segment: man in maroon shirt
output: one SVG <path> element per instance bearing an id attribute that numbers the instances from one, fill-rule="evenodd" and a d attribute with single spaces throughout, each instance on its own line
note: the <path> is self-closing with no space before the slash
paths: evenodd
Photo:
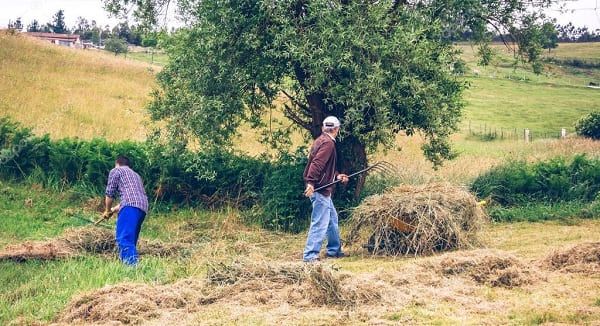
<path id="1" fill-rule="evenodd" d="M 342 183 L 348 183 L 348 176 L 344 174 L 339 174 L 336 169 L 336 160 L 335 139 L 339 132 L 341 122 L 335 117 L 329 116 L 323 122 L 322 134 L 313 142 L 309 156 L 309 160 L 303 175 L 306 185 L 305 195 L 310 198 L 312 205 L 311 223 L 303 256 L 304 262 L 312 262 L 318 260 L 323 240 L 327 237 L 327 256 L 334 258 L 345 256 L 341 249 L 337 212 L 333 204 L 331 196 L 335 186 L 332 185 L 316 192 L 315 189 L 340 179 Z"/>

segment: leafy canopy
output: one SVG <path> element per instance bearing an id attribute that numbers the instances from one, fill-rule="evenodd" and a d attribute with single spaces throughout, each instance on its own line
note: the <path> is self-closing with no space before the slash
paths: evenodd
<path id="1" fill-rule="evenodd" d="M 277 147 L 289 132 L 288 125 L 265 122 L 265 115 L 279 108 L 294 126 L 306 130 L 314 137 L 320 135 L 320 123 L 326 115 L 337 115 L 344 126 L 340 147 L 350 146 L 362 164 L 366 163 L 366 152 L 393 145 L 397 134 L 421 132 L 429 142 L 423 147 L 426 156 L 436 164 L 452 157 L 448 137 L 457 127 L 463 105 L 461 98 L 465 84 L 453 70 L 461 64 L 458 52 L 448 40 L 452 34 L 468 29 L 485 42 L 490 27 L 510 31 L 509 27 L 518 24 L 532 5 L 543 6 L 551 1 L 494 0 L 478 1 L 438 0 L 426 1 L 238 0 L 178 0 L 178 7 L 187 26 L 177 32 L 166 47 L 171 61 L 158 76 L 160 88 L 155 94 L 150 110 L 154 119 L 166 121 L 173 136 L 184 142 L 191 136 L 205 146 L 228 146 L 238 127 L 247 122 L 263 129 L 266 141 Z M 160 20 L 157 16 L 171 2 L 163 0 L 105 0 L 106 8 L 117 14 L 135 8 L 139 18 L 152 24 Z"/>

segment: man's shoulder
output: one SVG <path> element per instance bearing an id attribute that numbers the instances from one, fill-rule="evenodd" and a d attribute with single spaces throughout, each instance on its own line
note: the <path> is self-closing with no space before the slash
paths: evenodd
<path id="1" fill-rule="evenodd" d="M 320 144 L 318 145 L 324 144 L 333 145 L 336 143 L 331 139 L 332 138 L 324 133 L 323 133 L 315 140 L 315 144 Z"/>

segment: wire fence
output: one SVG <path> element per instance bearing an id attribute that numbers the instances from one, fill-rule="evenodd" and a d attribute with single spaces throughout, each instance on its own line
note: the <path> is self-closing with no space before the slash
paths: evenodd
<path id="1" fill-rule="evenodd" d="M 539 139 L 557 139 L 566 138 L 569 132 L 565 127 L 555 131 L 541 131 L 529 129 L 513 128 L 502 128 L 490 126 L 486 124 L 474 124 L 469 121 L 468 128 L 468 132 L 470 136 L 475 137 L 481 140 L 486 141 L 502 140 L 523 141 L 528 142 Z"/>

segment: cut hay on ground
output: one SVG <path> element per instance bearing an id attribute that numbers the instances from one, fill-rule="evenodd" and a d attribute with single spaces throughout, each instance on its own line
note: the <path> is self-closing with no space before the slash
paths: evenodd
<path id="1" fill-rule="evenodd" d="M 345 280 L 341 282 L 343 277 L 330 268 L 320 264 L 257 262 L 237 262 L 228 264 L 218 263 L 209 265 L 206 279 L 188 279 L 165 285 L 151 285 L 135 283 L 126 283 L 107 287 L 78 296 L 71 301 L 59 316 L 57 322 L 69 324 L 76 323 L 110 323 L 139 324 L 175 311 L 193 312 L 205 305 L 230 302 L 234 302 L 240 305 L 246 304 L 251 306 L 266 304 L 277 306 L 284 304 L 307 307 L 324 306 L 329 305 L 343 308 L 362 303 L 377 303 L 382 296 L 376 287 Z"/>
<path id="2" fill-rule="evenodd" d="M 207 274 L 207 279 L 210 284 L 217 285 L 243 285 L 244 290 L 259 291 L 266 288 L 280 288 L 284 286 L 292 285 L 302 293 L 303 299 L 308 299 L 312 304 L 323 305 L 329 305 L 352 306 L 358 303 L 371 301 L 380 297 L 378 289 L 349 282 L 342 282 L 343 275 L 335 275 L 331 268 L 318 264 L 294 263 L 266 263 L 234 262 L 230 264 L 210 264 Z M 256 288 L 248 287 L 255 284 Z"/>
<path id="3" fill-rule="evenodd" d="M 111 322 L 119 322 L 125 324 L 138 324 L 144 321 L 158 317 L 160 313 L 175 309 L 186 309 L 192 311 L 201 303 L 204 287 L 201 281 L 184 280 L 170 285 L 151 285 L 136 283 L 126 283 L 102 288 L 98 290 L 81 295 L 72 300 L 64 310 L 60 317 L 59 322 L 70 324 L 74 323 Z"/>
<path id="4" fill-rule="evenodd" d="M 564 272 L 581 273 L 589 274 L 600 273 L 600 242 L 592 242 L 588 243 L 583 243 L 561 250 L 556 251 L 547 256 L 542 262 L 542 267 L 552 270 L 559 270 Z"/>
<path id="5" fill-rule="evenodd" d="M 367 243 L 366 247 L 374 254 L 399 255 L 419 255 L 454 249 L 471 248 L 477 243 L 477 234 L 486 219 L 484 212 L 478 205 L 474 196 L 464 189 L 446 184 L 429 184 L 422 186 L 402 186 L 394 188 L 382 195 L 371 196 L 353 211 L 348 239 L 348 243 Z"/>
<path id="6" fill-rule="evenodd" d="M 0 261 L 7 260 L 22 262 L 29 260 L 51 260 L 68 258 L 75 255 L 75 251 L 63 242 L 62 241 L 46 242 L 39 241 L 37 242 L 26 242 L 16 245 L 7 246 L 4 250 L 0 251 Z"/>
<path id="7" fill-rule="evenodd" d="M 464 252 L 459 252 L 446 254 L 425 265 L 435 270 L 439 273 L 445 276 L 462 275 L 470 278 L 480 284 L 484 284 L 495 287 L 501 286 L 510 288 L 533 283 L 539 278 L 535 272 L 518 258 L 510 253 L 494 250 L 486 250 L 483 249 Z"/>
<path id="8" fill-rule="evenodd" d="M 92 226 L 67 229 L 60 237 L 46 241 L 26 242 L 19 244 L 8 246 L 0 251 L 0 260 L 11 260 L 20 262 L 28 260 L 53 260 L 66 258 L 87 253 L 96 254 L 106 254 L 115 253 L 117 250 L 114 231 L 104 228 Z M 168 256 L 176 255 L 186 249 L 186 246 L 177 243 L 169 244 L 164 244 L 159 241 L 141 241 L 138 245 L 140 255 Z"/>

